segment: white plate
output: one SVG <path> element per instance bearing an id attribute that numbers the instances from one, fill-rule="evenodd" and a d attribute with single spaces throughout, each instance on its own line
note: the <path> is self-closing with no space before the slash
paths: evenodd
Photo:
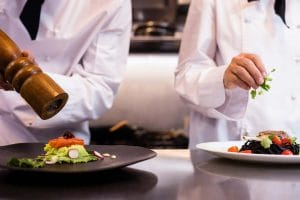
<path id="1" fill-rule="evenodd" d="M 228 141 L 226 142 L 211 142 L 201 143 L 197 145 L 197 149 L 198 148 L 205 151 L 220 157 L 236 160 L 245 161 L 255 162 L 274 163 L 280 163 L 285 164 L 296 163 L 300 164 L 300 155 L 280 155 L 258 154 L 250 154 L 242 153 L 228 152 L 227 149 L 231 146 L 237 145 L 239 148 L 246 142 L 244 141 Z"/>

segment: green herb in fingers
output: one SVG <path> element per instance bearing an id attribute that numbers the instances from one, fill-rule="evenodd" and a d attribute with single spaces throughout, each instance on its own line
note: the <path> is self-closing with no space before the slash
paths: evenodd
<path id="1" fill-rule="evenodd" d="M 271 70 L 264 79 L 263 83 L 260 85 L 258 89 L 252 89 L 250 92 L 252 99 L 255 99 L 257 95 L 259 95 L 263 94 L 264 91 L 269 91 L 271 87 L 270 87 L 269 83 L 273 80 L 272 79 L 270 76 L 271 73 L 276 71 L 275 67 L 274 69 Z"/>

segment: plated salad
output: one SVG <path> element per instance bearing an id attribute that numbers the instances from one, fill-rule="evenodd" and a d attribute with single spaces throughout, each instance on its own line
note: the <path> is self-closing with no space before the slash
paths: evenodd
<path id="1" fill-rule="evenodd" d="M 244 144 L 243 144 L 240 149 L 238 146 L 233 146 L 229 147 L 227 151 L 230 152 L 246 153 L 255 154 L 267 154 L 288 155 L 299 155 L 299 145 L 296 141 L 296 137 L 290 137 L 283 131 L 263 131 L 265 132 L 260 132 L 258 136 L 254 137 L 244 137 L 245 141 L 246 140 Z"/>
<path id="2" fill-rule="evenodd" d="M 45 154 L 37 156 L 36 158 L 12 158 L 8 163 L 9 166 L 19 167 L 36 168 L 44 167 L 45 165 L 69 163 L 70 164 L 81 163 L 85 163 L 99 160 L 100 159 L 104 159 L 104 155 L 98 152 L 94 151 L 89 151 L 85 148 L 83 139 L 75 138 L 71 132 L 67 131 L 62 136 L 51 140 L 44 146 L 44 150 Z"/>

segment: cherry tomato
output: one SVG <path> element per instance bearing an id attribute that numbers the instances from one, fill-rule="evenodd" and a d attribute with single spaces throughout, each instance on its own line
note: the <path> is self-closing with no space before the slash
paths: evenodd
<path id="1" fill-rule="evenodd" d="M 228 152 L 238 152 L 239 150 L 237 146 L 232 146 L 228 148 Z"/>
<path id="2" fill-rule="evenodd" d="M 290 145 L 291 143 L 290 139 L 288 138 L 284 138 L 281 140 L 283 146 L 284 145 Z"/>
<path id="3" fill-rule="evenodd" d="M 286 149 L 287 150 L 282 150 L 284 151 L 280 154 L 283 155 L 293 155 L 293 154 L 290 150 Z"/>
<path id="4" fill-rule="evenodd" d="M 280 146 L 282 145 L 282 141 L 279 136 L 275 135 L 272 139 L 272 142 L 277 145 Z"/>
<path id="5" fill-rule="evenodd" d="M 244 153 L 251 154 L 252 152 L 252 150 L 242 150 L 244 151 L 240 151 L 240 153 Z"/>

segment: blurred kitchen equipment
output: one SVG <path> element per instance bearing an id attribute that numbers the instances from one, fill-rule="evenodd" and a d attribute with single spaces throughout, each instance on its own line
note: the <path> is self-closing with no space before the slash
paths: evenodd
<path id="1" fill-rule="evenodd" d="M 33 63 L 30 59 L 26 57 L 22 57 L 21 51 L 15 43 L 0 29 L 0 72 L 3 77 L 5 81 L 12 85 L 15 90 L 22 96 L 38 115 L 43 119 L 48 119 L 52 117 L 56 114 L 63 108 L 67 101 L 68 97 L 67 93 L 55 82 L 38 67 L 36 63 Z"/>
<path id="2" fill-rule="evenodd" d="M 132 0 L 133 10 L 133 21 L 136 22 L 141 22 L 141 23 L 149 21 L 166 22 L 171 24 L 174 23 L 176 18 L 177 0 Z"/>
<path id="3" fill-rule="evenodd" d="M 133 14 L 133 26 L 131 42 L 131 47 L 130 45 L 131 52 L 154 51 L 177 52 L 179 48 L 180 40 L 177 34 L 176 16 L 178 5 L 177 0 L 132 0 Z"/>
<path id="4" fill-rule="evenodd" d="M 136 28 L 134 33 L 135 33 L 136 37 L 137 35 L 146 36 L 164 36 L 168 35 L 169 36 L 173 36 L 175 32 L 176 28 L 175 27 L 170 25 L 169 23 L 161 21 L 162 22 L 151 21 L 147 21 L 147 22 L 139 24 Z"/>
<path id="5" fill-rule="evenodd" d="M 116 124 L 111 127 L 110 126 L 94 128 L 90 128 L 91 132 L 91 143 L 99 145 L 128 145 L 141 146 L 149 148 L 162 149 L 178 148 L 180 149 L 188 147 L 188 138 L 182 129 L 175 129 L 164 131 L 158 131 L 148 130 L 144 128 L 137 126 L 132 125 L 126 120 L 122 120 Z"/>

